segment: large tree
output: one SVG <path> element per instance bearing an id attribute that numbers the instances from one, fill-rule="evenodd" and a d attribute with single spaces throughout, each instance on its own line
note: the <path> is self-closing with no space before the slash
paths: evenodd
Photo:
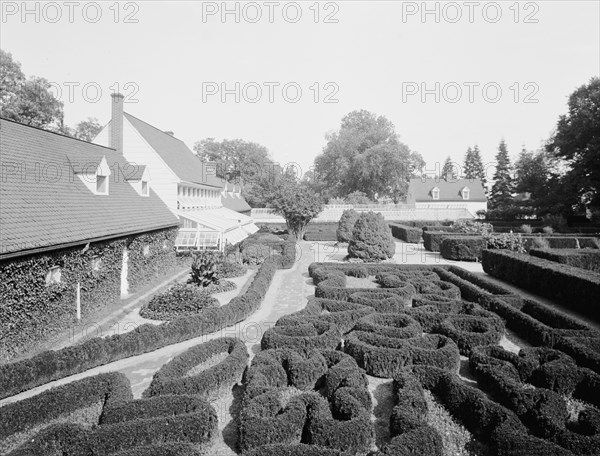
<path id="1" fill-rule="evenodd" d="M 50 89 L 51 85 L 46 79 L 33 76 L 26 79 L 20 67 L 20 63 L 14 61 L 10 53 L 0 50 L 0 114 L 4 117 L 25 124 L 57 131 L 64 131 L 63 117 L 63 103 L 56 98 Z"/>
<path id="2" fill-rule="evenodd" d="M 328 141 L 322 153 L 315 160 L 315 175 L 322 192 L 327 198 L 342 197 L 356 191 L 361 191 L 372 199 L 390 197 L 396 201 L 400 200 L 405 194 L 408 182 L 414 171 L 421 168 L 424 164 L 422 157 L 400 142 L 393 124 L 383 116 L 378 116 L 365 110 L 352 111 L 342 119 L 340 130 L 326 136 Z"/>
<path id="3" fill-rule="evenodd" d="M 92 118 L 88 117 L 88 119 L 80 122 L 76 125 L 75 130 L 73 133 L 73 136 L 79 139 L 91 142 L 102 129 L 102 126 L 99 122 L 97 118 Z"/>
<path id="4" fill-rule="evenodd" d="M 458 173 L 455 165 L 450 156 L 448 156 L 443 166 L 441 173 L 441 178 L 443 179 L 452 181 L 458 179 Z"/>
<path id="5" fill-rule="evenodd" d="M 511 173 L 512 170 L 508 150 L 504 138 L 500 142 L 496 156 L 496 168 L 494 176 L 494 183 L 491 190 L 489 201 L 489 205 L 491 209 L 495 209 L 508 206 L 512 203 L 513 183 Z"/>
<path id="6" fill-rule="evenodd" d="M 585 206 L 590 204 L 596 207 L 600 207 L 600 78 L 594 76 L 588 84 L 582 85 L 571 94 L 568 101 L 568 113 L 560 116 L 555 132 L 546 145 L 546 150 L 558 158 L 565 160 L 569 168 L 564 178 L 564 182 L 570 193 L 570 199 L 573 206 Z"/>
<path id="7" fill-rule="evenodd" d="M 266 165 L 271 165 L 272 161 L 267 148 L 259 144 L 239 139 L 217 141 L 213 138 L 207 138 L 195 143 L 194 150 L 200 159 L 204 162 L 212 162 L 216 163 L 218 176 L 239 184 L 243 187 L 248 184 L 255 182 L 260 178 L 262 174 L 267 173 L 265 169 Z"/>
<path id="8" fill-rule="evenodd" d="M 485 185 L 486 181 L 485 172 L 481 156 L 479 149 L 476 144 L 473 149 L 469 147 L 465 156 L 463 174 L 464 172 L 464 178 L 471 179 L 477 178 L 481 179 L 482 183 Z"/>
<path id="9" fill-rule="evenodd" d="M 303 238 L 307 225 L 322 211 L 323 207 L 320 197 L 311 190 L 306 181 L 301 181 L 292 173 L 284 173 L 278 176 L 269 191 L 265 196 L 269 207 L 273 208 L 284 217 L 289 232 L 295 236 L 298 241 Z"/>

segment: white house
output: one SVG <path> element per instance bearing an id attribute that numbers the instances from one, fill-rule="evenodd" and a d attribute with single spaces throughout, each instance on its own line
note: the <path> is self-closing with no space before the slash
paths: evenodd
<path id="1" fill-rule="evenodd" d="M 227 181 L 216 176 L 216 168 L 214 164 L 201 162 L 189 148 L 170 131 L 163 131 L 125 112 L 123 106 L 124 98 L 123 94 L 112 94 L 112 118 L 94 139 L 95 143 L 111 147 L 123 154 L 127 161 L 138 165 L 121 171 L 125 179 L 145 173 L 149 176 L 152 189 L 180 219 L 182 224 L 176 243 L 177 250 L 194 249 L 223 249 L 227 243 L 235 244 L 258 230 L 251 217 L 224 207 L 221 200 Z"/>
<path id="2" fill-rule="evenodd" d="M 474 217 L 477 211 L 482 210 L 487 210 L 487 199 L 483 185 L 480 179 L 446 179 L 434 177 L 424 177 L 411 179 L 409 185 L 407 193 L 407 203 L 414 204 L 417 209 L 451 209 L 466 208 Z"/>

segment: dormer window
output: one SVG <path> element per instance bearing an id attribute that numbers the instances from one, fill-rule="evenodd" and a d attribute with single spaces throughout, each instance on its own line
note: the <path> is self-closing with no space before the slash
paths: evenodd
<path id="1" fill-rule="evenodd" d="M 470 190 L 468 187 L 464 187 L 461 191 L 461 193 L 463 200 L 468 200 L 470 197 Z"/>
<path id="2" fill-rule="evenodd" d="M 435 200 L 439 200 L 440 192 L 439 188 L 435 187 L 431 190 L 431 191 L 432 198 Z"/>
<path id="3" fill-rule="evenodd" d="M 97 175 L 96 178 L 96 194 L 99 194 L 104 195 L 108 194 L 108 178 L 107 176 Z"/>
<path id="4" fill-rule="evenodd" d="M 148 182 L 146 181 L 141 181 L 141 192 L 142 196 L 147 196 L 149 195 L 149 191 Z"/>

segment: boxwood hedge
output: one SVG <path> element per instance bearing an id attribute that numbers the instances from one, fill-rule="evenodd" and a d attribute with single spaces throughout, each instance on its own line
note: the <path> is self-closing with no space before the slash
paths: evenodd
<path id="1" fill-rule="evenodd" d="M 483 256 L 483 267 L 485 272 L 493 276 L 509 282 L 534 293 L 558 301 L 567 307 L 585 314 L 596 321 L 600 322 L 600 305 L 597 298 L 600 294 L 600 274 L 547 260 L 513 252 L 496 250 L 492 251 L 485 250 Z"/>
<path id="2" fill-rule="evenodd" d="M 464 236 L 459 236 L 445 237 L 442 241 L 440 247 L 440 252 L 443 258 L 458 261 L 477 261 L 481 259 L 482 251 L 486 248 L 487 244 L 486 240 L 482 237 L 472 236 Z"/>
<path id="3" fill-rule="evenodd" d="M 230 389 L 233 384 L 240 380 L 243 372 L 247 364 L 249 355 L 245 345 L 241 340 L 233 338 L 219 338 L 195 346 L 180 354 L 164 365 L 156 372 L 150 385 L 144 393 L 146 397 L 168 394 L 185 394 L 196 395 L 208 399 L 213 399 L 225 389 Z M 192 375 L 188 374 L 194 367 L 207 361 L 212 357 L 227 352 L 227 358 L 215 365 Z"/>
<path id="4" fill-rule="evenodd" d="M 195 316 L 185 316 L 160 325 L 144 324 L 127 333 L 104 338 L 97 337 L 86 341 L 78 345 L 68 347 L 55 351 L 47 351 L 28 359 L 8 364 L 0 365 L 0 398 L 7 397 L 42 384 L 121 359 L 153 351 L 161 347 L 215 332 L 245 319 L 259 307 L 277 268 L 283 264 L 283 260 L 279 263 L 269 260 L 262 264 L 244 294 L 234 298 L 226 305 L 213 309 L 209 309 Z"/>
<path id="5" fill-rule="evenodd" d="M 417 244 L 421 242 L 422 229 L 394 223 L 389 223 L 391 230 L 392 234 L 395 238 L 403 240 L 404 242 Z"/>
<path id="6" fill-rule="evenodd" d="M 596 249 L 588 249 L 585 248 L 581 249 L 530 249 L 529 252 L 530 255 L 560 263 L 596 272 L 600 272 L 600 250 Z"/>
<path id="7" fill-rule="evenodd" d="M 319 348 L 324 349 L 333 349 L 337 348 L 341 341 L 341 334 L 339 329 L 336 325 L 318 320 L 314 320 L 309 323 L 297 322 L 284 326 L 279 324 L 265 331 L 261 340 L 261 347 L 263 350 L 276 348 L 288 348 L 300 351 L 305 351 Z"/>

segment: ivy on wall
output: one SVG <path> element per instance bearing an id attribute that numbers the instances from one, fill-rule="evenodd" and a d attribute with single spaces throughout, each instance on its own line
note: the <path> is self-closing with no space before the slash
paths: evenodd
<path id="1" fill-rule="evenodd" d="M 123 248 L 129 246 L 128 277 L 130 292 L 134 292 L 158 277 L 174 270 L 177 265 L 174 246 L 177 228 L 152 232 L 130 237 L 90 244 L 86 250 L 83 246 L 0 261 L 0 361 L 6 361 L 33 348 L 42 341 L 67 329 L 76 322 L 76 284 L 81 284 L 81 311 L 83 318 L 119 301 Z M 49 269 L 56 266 L 61 268 L 61 282 L 46 285 L 46 275 Z M 99 268 L 94 270 L 94 259 L 100 262 Z M 144 246 L 148 246 L 149 254 L 144 255 Z"/>
<path id="2" fill-rule="evenodd" d="M 149 283 L 163 276 L 174 269 L 177 265 L 174 242 L 177 236 L 178 228 L 163 230 L 146 233 L 128 239 L 127 247 L 129 256 L 128 271 L 129 292 L 135 292 L 139 290 Z M 144 251 L 146 247 L 147 255 Z"/>

